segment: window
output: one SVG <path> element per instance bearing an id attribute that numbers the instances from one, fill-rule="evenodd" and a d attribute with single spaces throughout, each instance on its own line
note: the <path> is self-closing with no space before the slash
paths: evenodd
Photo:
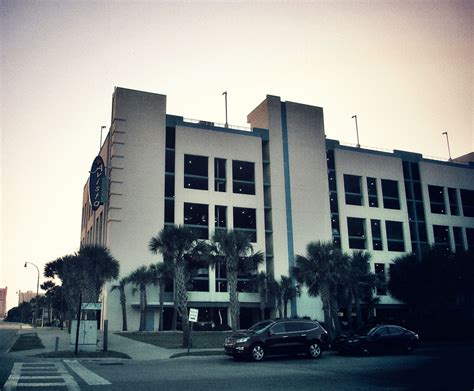
<path id="1" fill-rule="evenodd" d="M 208 265 L 204 262 L 201 263 L 197 262 L 193 262 L 189 269 L 189 273 L 190 277 L 188 291 L 200 291 L 209 292 L 209 269 Z"/>
<path id="2" fill-rule="evenodd" d="M 328 169 L 333 170 L 335 170 L 335 162 L 334 149 L 333 151 L 332 149 L 327 151 L 327 165 Z"/>
<path id="3" fill-rule="evenodd" d="M 165 176 L 165 197 L 168 197 L 173 198 L 175 195 L 175 176 L 172 174 L 166 173 Z"/>
<path id="4" fill-rule="evenodd" d="M 189 155 L 184 155 L 184 188 L 203 190 L 208 190 L 208 158 L 203 156 Z"/>
<path id="5" fill-rule="evenodd" d="M 165 172 L 170 173 L 174 173 L 175 171 L 175 154 L 174 150 L 167 150 L 165 154 Z"/>
<path id="6" fill-rule="evenodd" d="M 433 229 L 434 241 L 435 247 L 441 250 L 450 252 L 449 234 L 449 230 L 448 226 L 437 225 L 433 225 Z"/>
<path id="7" fill-rule="evenodd" d="M 234 160 L 232 163 L 233 187 L 233 193 L 255 195 L 255 176 L 254 163 Z"/>
<path id="8" fill-rule="evenodd" d="M 460 191 L 461 195 L 461 199 L 463 211 L 463 215 L 467 217 L 474 217 L 474 190 L 469 190 L 461 189 Z"/>
<path id="9" fill-rule="evenodd" d="M 226 161 L 225 159 L 215 158 L 214 161 L 214 191 L 219 192 L 225 192 L 226 190 Z"/>
<path id="10" fill-rule="evenodd" d="M 184 203 L 184 225 L 191 229 L 191 230 L 195 235 L 198 239 L 208 239 L 208 205 L 204 204 Z"/>
<path id="11" fill-rule="evenodd" d="M 405 252 L 403 230 L 403 223 L 394 221 L 386 221 L 386 225 L 387 245 L 389 251 Z"/>
<path id="12" fill-rule="evenodd" d="M 443 187 L 438 186 L 428 185 L 428 189 L 430 201 L 431 213 L 442 214 L 446 214 L 446 210 L 444 196 L 444 191 Z"/>
<path id="13" fill-rule="evenodd" d="M 367 178 L 367 185 L 368 199 L 369 207 L 378 207 L 377 190 L 376 178 L 368 177 Z"/>
<path id="14" fill-rule="evenodd" d="M 378 251 L 379 251 L 383 250 L 382 238 L 381 231 L 380 220 L 371 220 L 371 228 L 372 238 L 373 250 Z"/>
<path id="15" fill-rule="evenodd" d="M 448 188 L 448 195 L 450 207 L 450 211 L 451 215 L 459 215 L 459 209 L 457 195 L 457 190 L 454 188 Z"/>
<path id="16" fill-rule="evenodd" d="M 349 247 L 352 249 L 366 249 L 365 223 L 365 220 L 360 218 L 352 218 L 348 217 L 347 219 L 349 242 Z"/>
<path id="17" fill-rule="evenodd" d="M 285 333 L 286 332 L 285 325 L 284 323 L 276 323 L 271 329 L 272 333 L 277 334 L 281 333 Z"/>
<path id="18" fill-rule="evenodd" d="M 362 199 L 361 182 L 361 177 L 357 176 L 344 174 L 344 178 L 345 198 L 346 204 L 351 205 L 363 205 Z"/>
<path id="19" fill-rule="evenodd" d="M 173 224 L 174 222 L 174 200 L 165 199 L 165 223 L 169 223 Z"/>
<path id="20" fill-rule="evenodd" d="M 338 209 L 337 196 L 335 192 L 331 192 L 330 195 L 330 211 L 333 213 L 338 213 Z"/>
<path id="21" fill-rule="evenodd" d="M 238 230 L 247 234 L 251 242 L 257 242 L 256 221 L 256 209 L 234 207 L 233 210 L 234 230 Z"/>
<path id="22" fill-rule="evenodd" d="M 328 178 L 329 190 L 334 192 L 337 191 L 336 178 L 336 174 L 334 170 L 329 170 L 328 173 Z"/>
<path id="23" fill-rule="evenodd" d="M 466 228 L 466 232 L 467 244 L 468 250 L 474 250 L 474 228 Z"/>
<path id="24" fill-rule="evenodd" d="M 227 278 L 226 269 L 225 265 L 221 264 L 222 263 L 217 263 L 216 268 L 216 274 L 215 272 L 216 278 L 216 292 L 227 292 Z"/>
<path id="25" fill-rule="evenodd" d="M 227 207 L 225 206 L 216 205 L 215 208 L 215 229 L 226 229 L 227 227 Z"/>
<path id="26" fill-rule="evenodd" d="M 464 243 L 463 236 L 462 227 L 455 227 L 457 226 L 453 227 L 453 233 L 455 249 L 456 252 L 459 252 L 464 250 Z"/>
<path id="27" fill-rule="evenodd" d="M 383 263 L 376 263 L 374 264 L 375 268 L 375 274 L 378 280 L 377 287 L 376 292 L 377 290 L 377 295 L 386 295 L 386 289 L 385 284 L 386 280 L 385 269 L 385 264 Z"/>
<path id="28" fill-rule="evenodd" d="M 337 215 L 333 214 L 331 214 L 331 224 L 332 232 L 333 236 L 340 236 L 339 220 Z"/>
<path id="29" fill-rule="evenodd" d="M 175 149 L 175 136 L 176 131 L 174 127 L 166 127 L 166 149 Z"/>
<path id="30" fill-rule="evenodd" d="M 382 186 L 383 202 L 384 208 L 389 209 L 400 209 L 399 195 L 398 186 L 398 182 L 393 180 L 382 179 L 381 182 Z"/>

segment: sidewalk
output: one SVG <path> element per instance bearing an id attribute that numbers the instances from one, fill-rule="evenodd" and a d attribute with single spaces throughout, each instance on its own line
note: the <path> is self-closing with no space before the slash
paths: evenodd
<path id="1" fill-rule="evenodd" d="M 179 353 L 187 352 L 187 349 L 167 349 L 144 343 L 109 332 L 108 339 L 108 350 L 119 352 L 126 354 L 134 360 L 144 361 L 155 360 L 168 359 L 173 355 Z M 17 333 L 17 337 L 22 334 L 31 333 L 36 333 L 45 347 L 44 349 L 36 349 L 8 353 L 15 357 L 26 357 L 44 353 L 54 352 L 56 347 L 56 338 L 58 338 L 58 351 L 71 351 L 70 336 L 67 332 L 67 329 L 62 330 L 57 327 L 32 328 L 31 326 L 25 325 Z M 103 332 L 98 330 L 98 340 L 97 351 L 103 350 Z M 201 350 L 216 350 L 214 349 L 198 349 Z M 110 360 L 112 358 L 109 357 L 104 359 Z"/>

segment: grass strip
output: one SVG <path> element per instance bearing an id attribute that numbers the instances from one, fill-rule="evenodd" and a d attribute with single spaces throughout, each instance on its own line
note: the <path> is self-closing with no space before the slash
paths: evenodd
<path id="1" fill-rule="evenodd" d="M 132 339 L 141 342 L 168 349 L 182 349 L 183 336 L 181 332 L 171 332 L 167 331 L 165 332 L 137 332 L 117 333 L 118 335 Z M 192 348 L 197 348 L 218 349 L 223 348 L 225 338 L 231 334 L 227 331 L 223 332 L 217 331 L 192 331 Z"/>
<path id="2" fill-rule="evenodd" d="M 40 338 L 38 337 L 37 333 L 26 333 L 20 335 L 17 339 L 15 343 L 10 350 L 10 352 L 29 350 L 36 349 L 41 349 L 45 347 L 41 342 Z"/>
<path id="3" fill-rule="evenodd" d="M 104 352 L 105 351 L 85 352 L 81 351 L 76 355 L 71 351 L 60 351 L 54 352 L 42 353 L 34 356 L 36 357 L 51 358 L 112 358 L 118 358 L 131 359 L 131 357 L 124 353 L 114 351 L 110 351 Z"/>

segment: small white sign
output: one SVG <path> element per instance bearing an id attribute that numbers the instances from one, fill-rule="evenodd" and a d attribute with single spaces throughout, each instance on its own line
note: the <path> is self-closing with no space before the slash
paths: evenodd
<path id="1" fill-rule="evenodd" d="M 190 308 L 189 313 L 189 321 L 192 322 L 197 322 L 198 320 L 198 309 Z"/>
<path id="2" fill-rule="evenodd" d="M 84 310 L 101 310 L 101 303 L 82 303 L 81 305 L 81 309 Z"/>

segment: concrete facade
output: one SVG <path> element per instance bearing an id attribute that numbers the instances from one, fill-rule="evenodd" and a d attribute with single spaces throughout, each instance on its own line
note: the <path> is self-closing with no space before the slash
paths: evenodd
<path id="1" fill-rule="evenodd" d="M 151 254 L 148 249 L 149 240 L 167 224 L 187 224 L 211 235 L 218 223 L 214 214 L 218 207 L 226 211 L 226 228 L 235 228 L 236 213 L 246 214 L 256 227 L 249 230 L 255 233 L 254 250 L 264 252 L 266 261 L 260 268 L 278 279 L 282 275 L 287 275 L 296 255 L 305 253 L 308 242 L 334 240 L 344 252 L 362 248 L 372 253 L 372 271 L 387 273 L 392 259 L 425 243 L 423 234 L 415 239 L 410 229 L 426 229 L 426 245 L 435 243 L 433 225 L 448 226 L 450 248 L 455 249 L 454 228 L 458 239 L 461 231 L 463 248 L 473 247 L 474 218 L 463 211 L 462 189 L 464 196 L 474 190 L 474 164 L 467 162 L 441 162 L 425 159 L 420 155 L 401 151 L 383 152 L 345 146 L 337 141 L 326 139 L 322 108 L 285 101 L 270 95 L 248 115 L 249 129 L 220 126 L 211 122 L 189 120 L 166 113 L 166 96 L 116 87 L 113 98 L 111 126 L 100 153 L 106 163 L 109 182 L 107 202 L 93 213 L 89 205 L 88 182 L 84 187 L 81 244 L 99 243 L 107 246 L 120 263 L 122 278 L 138 267 L 161 261 L 161 257 Z M 227 318 L 228 293 L 220 288 L 223 279 L 218 270 L 199 271 L 205 287 L 189 291 L 190 306 L 197 307 L 210 316 L 206 320 Z M 428 185 L 445 188 L 446 205 L 449 207 L 448 188 L 457 189 L 459 215 L 431 213 Z M 111 283 L 104 289 L 102 319 L 108 319 L 110 330 L 120 330 L 122 321 L 118 292 L 110 292 Z M 304 294 L 289 306 L 289 315 L 309 316 L 323 321 L 321 301 Z M 138 329 L 138 294 L 133 295 L 130 285 L 126 291 L 129 330 Z M 149 313 L 148 327 L 152 329 L 158 326 L 158 288 L 151 286 L 147 289 Z M 248 321 L 252 320 L 260 299 L 256 293 L 240 292 L 241 307 L 248 310 Z M 225 192 L 216 188 L 215 159 L 225 159 Z M 253 170 L 249 181 L 237 179 L 239 162 Z M 186 167 L 200 161 L 204 175 L 190 175 Z M 420 199 L 407 199 L 407 191 L 421 185 Z M 197 223 L 190 214 L 193 207 L 206 211 Z M 380 305 L 397 304 L 389 295 L 380 294 Z M 170 308 L 172 304 L 171 293 L 165 293 L 165 307 Z M 380 237 L 373 237 L 374 224 L 380 226 Z M 238 183 L 255 190 L 241 192 Z M 416 171 L 418 180 L 408 177 L 410 170 Z M 414 218 L 411 208 L 416 206 L 419 212 Z M 356 193 L 346 190 L 355 183 Z M 173 145 L 167 143 L 172 134 L 174 140 Z M 359 227 L 357 232 L 353 232 L 353 222 Z M 347 197 L 356 199 L 355 206 Z M 397 197 L 391 197 L 389 192 L 395 192 Z"/>

